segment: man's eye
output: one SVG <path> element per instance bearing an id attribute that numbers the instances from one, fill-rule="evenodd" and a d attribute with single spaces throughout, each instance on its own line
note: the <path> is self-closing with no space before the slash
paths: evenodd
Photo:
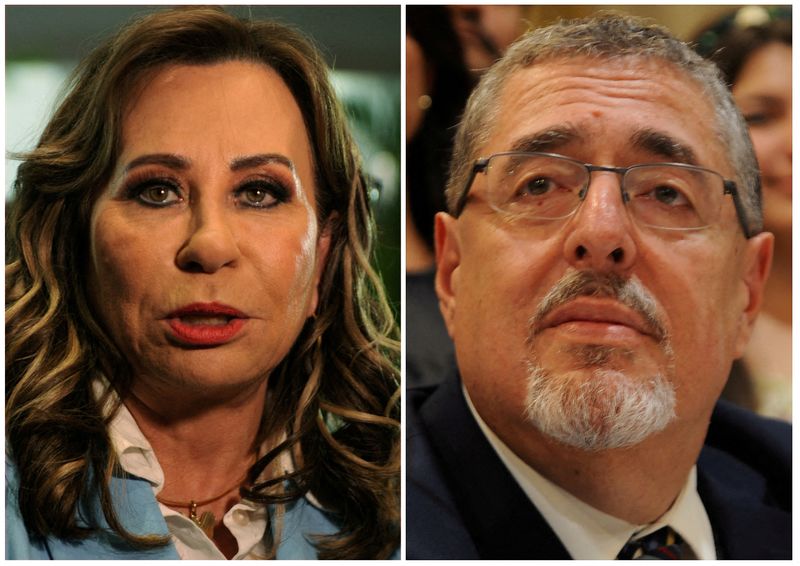
<path id="1" fill-rule="evenodd" d="M 554 183 L 550 178 L 544 177 L 537 177 L 525 183 L 523 187 L 523 192 L 532 195 L 536 196 L 545 194 L 554 188 Z"/>
<path id="2" fill-rule="evenodd" d="M 652 197 L 659 202 L 671 206 L 681 206 L 689 204 L 689 202 L 681 192 L 669 186 L 660 186 L 653 189 L 652 193 Z"/>

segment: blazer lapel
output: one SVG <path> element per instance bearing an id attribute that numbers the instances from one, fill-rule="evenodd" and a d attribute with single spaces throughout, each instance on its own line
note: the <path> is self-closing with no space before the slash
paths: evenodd
<path id="1" fill-rule="evenodd" d="M 434 446 L 441 456 L 445 473 L 464 520 L 481 558 L 502 559 L 570 559 L 568 553 L 556 535 L 513 478 L 488 442 L 471 414 L 464 398 L 459 378 L 451 378 L 441 385 L 426 402 L 420 412 L 420 417 Z"/>

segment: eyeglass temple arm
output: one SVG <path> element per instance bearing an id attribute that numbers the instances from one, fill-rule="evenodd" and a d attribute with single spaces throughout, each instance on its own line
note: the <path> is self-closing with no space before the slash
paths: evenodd
<path id="1" fill-rule="evenodd" d="M 476 161 L 465 184 L 465 186 L 456 204 L 454 211 L 454 215 L 457 219 L 465 208 L 470 189 L 477 173 L 485 171 L 489 162 L 489 158 L 483 158 Z"/>
<path id="2" fill-rule="evenodd" d="M 725 193 L 731 194 L 738 219 L 743 230 L 745 236 L 748 240 L 754 235 L 751 231 L 748 224 L 746 212 L 740 198 L 737 187 L 735 182 L 730 180 L 724 180 L 723 183 Z"/>

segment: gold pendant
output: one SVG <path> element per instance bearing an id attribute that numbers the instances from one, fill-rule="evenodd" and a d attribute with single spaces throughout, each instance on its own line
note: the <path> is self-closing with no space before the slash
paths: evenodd
<path id="1" fill-rule="evenodd" d="M 197 505 L 194 501 L 190 501 L 190 510 L 189 517 L 195 524 L 199 526 L 208 537 L 213 540 L 215 522 L 215 517 L 213 513 L 209 511 L 203 512 L 202 514 L 198 519 L 197 512 Z"/>

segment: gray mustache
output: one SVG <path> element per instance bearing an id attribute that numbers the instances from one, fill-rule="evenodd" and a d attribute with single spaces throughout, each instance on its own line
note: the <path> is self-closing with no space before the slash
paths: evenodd
<path id="1" fill-rule="evenodd" d="M 667 340 L 667 333 L 665 325 L 658 314 L 657 304 L 651 293 L 646 289 L 638 279 L 622 277 L 616 274 L 605 274 L 585 270 L 579 271 L 573 270 L 568 272 L 558 281 L 552 287 L 541 301 L 536 311 L 529 321 L 530 334 L 531 338 L 538 332 L 542 320 L 553 310 L 580 296 L 605 297 L 614 299 L 642 316 L 650 332 L 661 342 Z"/>

